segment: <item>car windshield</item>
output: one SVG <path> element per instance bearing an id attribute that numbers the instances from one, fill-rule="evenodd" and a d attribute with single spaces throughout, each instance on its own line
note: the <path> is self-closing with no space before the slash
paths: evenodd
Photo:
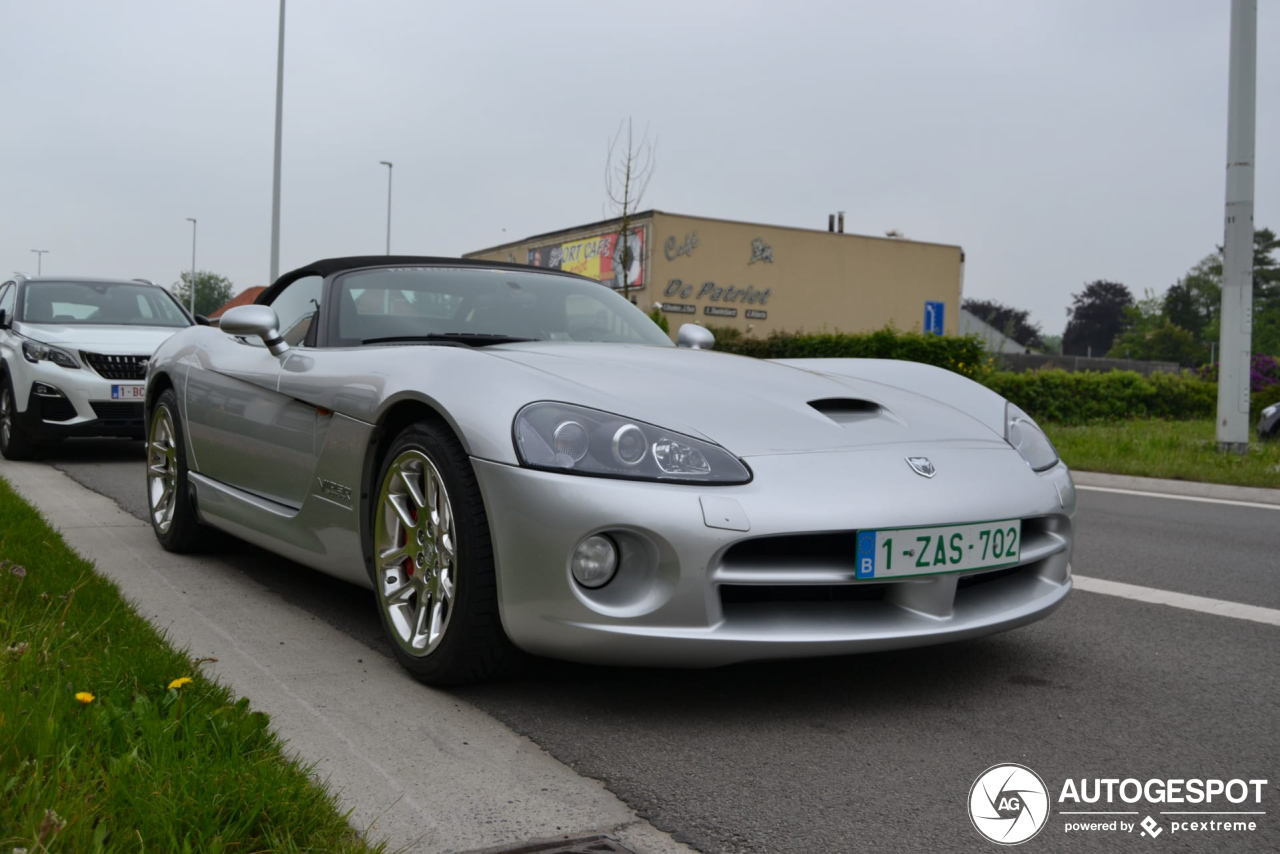
<path id="1" fill-rule="evenodd" d="M 191 323 L 170 295 L 160 287 L 137 284 L 102 282 L 57 282 L 43 281 L 26 283 L 18 317 L 26 323 L 68 325 L 107 325 L 183 327 Z"/>
<path id="2" fill-rule="evenodd" d="M 583 341 L 673 346 L 669 338 L 647 315 L 605 285 L 569 276 L 509 269 L 430 267 L 390 267 L 348 273 L 338 281 L 333 295 L 338 309 L 332 313 L 331 336 L 338 347 L 385 340 L 456 336 L 476 345 L 491 337 L 495 344 L 504 339 Z"/>

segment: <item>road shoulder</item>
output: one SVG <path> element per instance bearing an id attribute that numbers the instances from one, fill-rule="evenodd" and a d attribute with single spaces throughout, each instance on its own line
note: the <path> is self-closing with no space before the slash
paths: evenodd
<path id="1" fill-rule="evenodd" d="M 1109 474 L 1072 470 L 1072 478 L 1077 486 L 1166 494 L 1186 497 L 1280 505 L 1280 489 L 1234 486 L 1221 484 Z"/>

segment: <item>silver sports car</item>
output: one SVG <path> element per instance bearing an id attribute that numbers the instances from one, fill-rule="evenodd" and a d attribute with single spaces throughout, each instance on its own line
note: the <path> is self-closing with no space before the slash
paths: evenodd
<path id="1" fill-rule="evenodd" d="M 169 337 L 150 360 L 146 389 L 149 505 L 156 536 L 171 551 L 193 550 L 211 527 L 374 591 L 385 630 L 402 665 L 425 683 L 450 684 L 487 678 L 510 664 L 519 651 L 587 662 L 706 666 L 756 659 L 853 653 L 971 638 L 1023 625 L 1048 615 L 1069 593 L 1075 490 L 1067 469 L 1034 421 L 998 395 L 954 372 L 910 362 L 848 359 L 762 361 L 711 351 L 708 330 L 685 324 L 676 347 L 644 313 L 610 289 L 574 275 L 513 265 L 436 258 L 380 256 L 323 260 L 284 275 L 251 305 L 227 310 L 219 328 L 194 326 Z"/>

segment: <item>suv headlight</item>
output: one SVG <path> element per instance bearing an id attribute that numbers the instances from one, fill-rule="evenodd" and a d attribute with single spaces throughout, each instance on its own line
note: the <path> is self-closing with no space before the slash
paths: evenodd
<path id="1" fill-rule="evenodd" d="M 1035 472 L 1043 471 L 1053 467 L 1059 460 L 1056 450 L 1047 436 L 1029 415 L 1012 403 L 1006 403 L 1006 439 L 1028 463 Z"/>
<path id="2" fill-rule="evenodd" d="M 640 421 L 597 410 L 562 403 L 538 402 L 526 406 L 517 414 L 513 427 L 516 451 L 524 466 L 575 474 L 686 483 L 739 484 L 751 481 L 751 474 L 744 464 L 724 449 L 712 443 Z"/>
<path id="3" fill-rule="evenodd" d="M 72 355 L 66 351 L 40 342 L 25 340 L 22 343 L 22 351 L 25 358 L 33 363 L 43 360 L 50 361 L 63 367 L 77 369 L 81 367 Z"/>

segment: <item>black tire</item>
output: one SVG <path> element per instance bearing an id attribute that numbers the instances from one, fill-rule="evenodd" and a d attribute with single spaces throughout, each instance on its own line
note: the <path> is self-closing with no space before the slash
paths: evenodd
<path id="1" fill-rule="evenodd" d="M 0 375 L 0 455 L 11 461 L 24 461 L 33 459 L 38 449 L 37 445 L 17 421 L 16 400 L 10 378 L 6 372 Z"/>
<path id="2" fill-rule="evenodd" d="M 492 543 L 484 506 L 471 464 L 458 439 L 442 421 L 422 421 L 405 428 L 393 441 L 379 462 L 371 506 L 370 571 L 380 618 L 397 660 L 415 679 L 432 686 L 449 686 L 488 680 L 510 672 L 521 657 L 501 626 Z M 421 591 L 389 603 L 387 592 L 399 568 L 401 588 L 411 587 L 408 576 L 414 575 L 413 557 L 406 554 L 402 563 L 380 569 L 379 554 L 397 530 L 406 535 L 404 548 L 408 551 L 425 549 L 430 556 L 448 554 L 429 545 L 413 546 L 406 537 L 419 530 L 431 542 L 430 529 L 442 528 L 425 521 L 421 528 L 409 529 L 388 509 L 386 496 L 391 485 L 405 483 L 403 471 L 391 472 L 397 462 L 412 466 L 418 454 L 430 462 L 444 487 L 445 501 L 451 509 L 454 551 L 453 561 L 437 556 L 416 564 Z M 412 650 L 412 640 L 404 637 L 405 625 L 395 626 L 392 613 L 398 609 L 402 618 L 411 601 L 415 610 L 446 598 L 438 591 L 435 600 L 426 592 L 431 578 L 439 582 L 451 562 L 452 598 L 447 600 L 447 619 L 435 647 Z M 422 494 L 431 488 L 423 465 Z M 419 505 L 426 514 L 430 518 L 430 506 Z"/>
<path id="3" fill-rule="evenodd" d="M 181 422 L 176 395 L 172 389 L 167 389 L 159 395 L 152 409 L 147 429 L 146 468 L 145 484 L 149 518 L 158 541 L 166 550 L 176 553 L 190 553 L 206 549 L 210 543 L 212 531 L 199 522 L 189 484 L 189 471 L 186 459 L 184 427 Z M 158 512 L 156 504 L 161 495 L 157 491 L 159 473 L 154 467 L 161 463 L 161 457 L 172 473 L 172 513 L 166 517 L 166 513 Z M 163 453 L 156 443 L 168 444 L 157 432 L 162 420 L 167 417 L 172 427 L 172 448 Z"/>

